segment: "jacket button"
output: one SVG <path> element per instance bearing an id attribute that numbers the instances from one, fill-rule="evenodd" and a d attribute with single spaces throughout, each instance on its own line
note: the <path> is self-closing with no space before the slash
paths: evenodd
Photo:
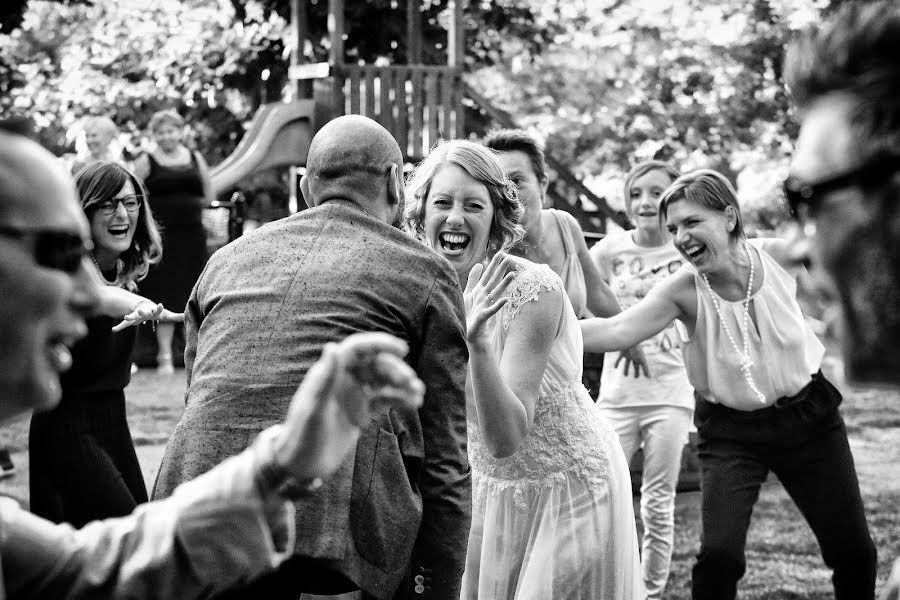
<path id="1" fill-rule="evenodd" d="M 424 579 L 425 579 L 423 575 L 416 575 L 413 581 L 417 584 L 424 584 Z"/>
<path id="2" fill-rule="evenodd" d="M 425 592 L 425 587 L 421 584 L 417 584 L 414 589 L 417 594 L 421 594 Z"/>

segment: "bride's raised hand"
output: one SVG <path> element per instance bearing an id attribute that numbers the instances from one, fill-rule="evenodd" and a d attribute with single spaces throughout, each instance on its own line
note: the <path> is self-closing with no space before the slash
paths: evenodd
<path id="1" fill-rule="evenodd" d="M 498 252 L 492 258 L 486 266 L 479 264 L 475 265 L 469 273 L 464 295 L 467 325 L 467 341 L 471 343 L 483 341 L 486 334 L 486 323 L 494 315 L 508 302 L 508 298 L 503 297 L 503 293 L 516 275 L 511 258 L 506 253 Z"/>

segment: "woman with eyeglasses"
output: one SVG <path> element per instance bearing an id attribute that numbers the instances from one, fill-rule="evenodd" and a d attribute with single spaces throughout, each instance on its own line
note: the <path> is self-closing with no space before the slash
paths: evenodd
<path id="1" fill-rule="evenodd" d="M 77 173 L 76 183 L 90 227 L 93 246 L 89 255 L 100 290 L 100 314 L 88 320 L 89 334 L 72 348 L 72 368 L 61 376 L 62 401 L 54 410 L 33 415 L 29 440 L 30 466 L 30 499 L 32 512 L 55 522 L 67 522 L 79 527 L 93 520 L 130 514 L 137 504 L 148 501 L 147 493 L 126 419 L 124 389 L 130 380 L 131 358 L 136 329 L 128 326 L 150 319 L 168 322 L 182 320 L 182 315 L 165 310 L 162 306 L 134 293 L 137 283 L 161 256 L 160 236 L 147 204 L 145 189 L 138 178 L 115 162 L 97 162 Z"/>
<path id="2" fill-rule="evenodd" d="M 693 599 L 734 599 L 738 583 L 745 570 L 744 546 L 754 504 L 770 471 L 776 474 L 813 530 L 827 566 L 832 569 L 836 599 L 873 599 L 876 562 L 844 423 L 838 409 L 842 395 L 820 372 L 825 349 L 807 324 L 796 298 L 797 288 L 784 239 L 746 240 L 735 191 L 725 177 L 712 170 L 700 170 L 679 177 L 664 192 L 659 203 L 659 216 L 687 264 L 652 288 L 643 299 L 614 318 L 582 320 L 585 350 L 597 352 L 617 351 L 660 332 L 674 319 L 680 320 L 688 331 L 683 353 L 688 378 L 695 391 L 695 413 L 702 478 L 702 542 L 692 576 Z"/>

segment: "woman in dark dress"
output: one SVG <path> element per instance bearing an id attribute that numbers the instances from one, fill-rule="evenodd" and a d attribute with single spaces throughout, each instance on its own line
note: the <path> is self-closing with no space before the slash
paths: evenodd
<path id="1" fill-rule="evenodd" d="M 164 259 L 152 269 L 141 287 L 144 294 L 176 310 L 183 310 L 194 284 L 205 266 L 207 257 L 206 234 L 202 222 L 202 209 L 214 199 L 205 161 L 199 153 L 188 149 L 183 143 L 184 121 L 175 111 L 168 110 L 155 113 L 148 124 L 156 143 L 156 149 L 137 158 L 134 170 L 144 181 L 149 193 L 150 207 L 162 230 L 164 249 Z M 159 372 L 168 374 L 173 372 L 172 353 L 174 324 L 160 324 L 156 330 L 158 349 L 157 362 Z"/>
<path id="2" fill-rule="evenodd" d="M 83 208 L 90 223 L 94 247 L 91 256 L 97 281 L 102 284 L 100 315 L 88 320 L 88 335 L 74 346 L 72 368 L 61 376 L 62 400 L 56 409 L 32 417 L 29 442 L 31 511 L 54 522 L 68 522 L 77 528 L 96 519 L 130 514 L 137 504 L 147 501 L 146 489 L 126 419 L 124 390 L 130 379 L 131 358 L 136 329 L 126 327 L 148 319 L 179 320 L 181 316 L 164 310 L 162 306 L 134 293 L 135 285 L 161 256 L 160 236 L 147 205 L 146 192 L 138 178 L 116 163 L 100 162 L 86 167 L 75 177 Z"/>

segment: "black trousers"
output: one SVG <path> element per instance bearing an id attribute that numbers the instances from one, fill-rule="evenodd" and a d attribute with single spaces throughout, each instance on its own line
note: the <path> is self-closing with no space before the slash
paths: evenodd
<path id="1" fill-rule="evenodd" d="M 818 372 L 797 396 L 779 399 L 774 406 L 750 412 L 739 411 L 706 401 L 698 395 L 695 413 L 702 478 L 702 523 L 701 546 L 693 571 L 692 596 L 695 600 L 728 600 L 736 597 L 737 583 L 745 572 L 745 543 L 753 507 L 770 470 L 775 473 L 809 524 L 819 544 L 825 564 L 832 569 L 836 600 L 869 600 L 874 598 L 876 571 L 876 551 L 868 529 L 854 464 L 843 420 L 837 408 L 842 399 L 838 390 Z"/>
<path id="2" fill-rule="evenodd" d="M 213 600 L 296 600 L 304 593 L 323 595 L 337 595 L 359 590 L 358 586 L 340 573 L 332 568 L 331 561 L 313 559 L 294 555 L 288 559 L 277 569 L 239 587 L 216 595 Z M 364 592 L 360 592 L 362 598 L 374 598 Z"/>

